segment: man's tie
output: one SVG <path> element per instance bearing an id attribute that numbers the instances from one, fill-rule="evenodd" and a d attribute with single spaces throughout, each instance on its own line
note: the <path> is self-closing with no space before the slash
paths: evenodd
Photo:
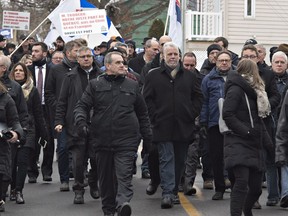
<path id="1" fill-rule="evenodd" d="M 38 75 L 37 88 L 40 96 L 40 100 L 42 104 L 42 94 L 43 80 L 42 66 L 39 66 L 38 69 Z"/>

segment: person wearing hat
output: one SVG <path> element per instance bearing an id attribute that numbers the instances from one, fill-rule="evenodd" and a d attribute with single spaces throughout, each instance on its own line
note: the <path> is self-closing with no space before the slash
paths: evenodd
<path id="1" fill-rule="evenodd" d="M 94 47 L 93 51 L 95 60 L 99 63 L 100 66 L 103 66 L 104 64 L 104 57 L 107 50 L 107 42 L 103 41 L 102 41 L 100 45 Z"/>
<path id="2" fill-rule="evenodd" d="M 244 46 L 251 44 L 254 45 L 258 43 L 255 39 L 249 39 L 245 41 Z"/>
<path id="3" fill-rule="evenodd" d="M 56 47 L 55 51 L 63 51 L 65 44 L 65 42 L 61 36 L 58 36 L 56 39 Z"/>
<path id="4" fill-rule="evenodd" d="M 128 40 L 125 42 L 128 46 L 128 61 L 129 61 L 133 58 L 137 57 L 136 49 L 136 45 L 135 41 L 131 40 Z"/>
<path id="5" fill-rule="evenodd" d="M 0 55 L 4 55 L 4 52 L 3 51 L 6 46 L 6 38 L 2 35 L 0 33 Z"/>
<path id="6" fill-rule="evenodd" d="M 219 52 L 223 50 L 222 49 L 220 45 L 216 44 L 211 44 L 207 49 L 207 55 L 208 57 L 204 62 L 200 70 L 200 73 L 205 75 L 209 73 L 216 65 L 216 57 Z"/>
<path id="7" fill-rule="evenodd" d="M 284 52 L 288 57 L 288 44 L 283 44 L 285 43 L 281 44 L 280 44 L 275 52 L 280 51 Z"/>

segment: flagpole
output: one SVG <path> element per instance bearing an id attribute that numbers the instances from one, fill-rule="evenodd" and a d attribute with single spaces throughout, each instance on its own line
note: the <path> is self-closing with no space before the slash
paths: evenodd
<path id="1" fill-rule="evenodd" d="M 181 8 L 182 14 L 181 12 L 182 24 L 182 41 L 183 55 L 186 51 L 186 42 L 185 31 L 184 27 L 185 25 L 185 21 L 186 5 L 186 0 L 182 0 L 181 3 Z"/>
<path id="2" fill-rule="evenodd" d="M 163 35 L 166 35 L 168 23 L 169 15 L 168 11 L 169 9 L 168 7 L 167 14 L 166 21 Z"/>
<path id="3" fill-rule="evenodd" d="M 19 44 L 16 48 L 9 56 L 10 57 L 17 51 L 28 38 L 42 25 L 48 18 L 48 15 L 33 31 Z"/>

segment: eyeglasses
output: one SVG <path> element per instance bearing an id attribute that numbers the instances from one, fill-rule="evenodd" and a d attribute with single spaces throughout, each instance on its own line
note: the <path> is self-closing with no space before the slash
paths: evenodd
<path id="1" fill-rule="evenodd" d="M 94 57 L 91 55 L 84 55 L 82 56 L 77 56 L 82 59 Z"/>
<path id="2" fill-rule="evenodd" d="M 229 59 L 218 59 L 220 60 L 216 60 L 221 63 L 227 62 L 228 63 L 232 61 Z"/>
<path id="3" fill-rule="evenodd" d="M 247 55 L 243 55 L 245 56 L 242 56 L 242 58 L 247 59 L 254 59 L 258 57 L 255 55 L 249 55 L 251 56 Z"/>

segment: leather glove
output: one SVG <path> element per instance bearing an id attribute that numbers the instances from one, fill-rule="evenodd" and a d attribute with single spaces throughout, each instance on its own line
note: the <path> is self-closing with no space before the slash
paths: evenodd
<path id="1" fill-rule="evenodd" d="M 199 129 L 199 134 L 203 139 L 207 139 L 208 132 L 207 131 L 207 126 L 201 126 L 200 131 Z"/>
<path id="2" fill-rule="evenodd" d="M 86 138 L 88 136 L 89 132 L 88 125 L 86 123 L 82 123 L 78 125 L 77 130 L 77 134 L 81 137 Z"/>

